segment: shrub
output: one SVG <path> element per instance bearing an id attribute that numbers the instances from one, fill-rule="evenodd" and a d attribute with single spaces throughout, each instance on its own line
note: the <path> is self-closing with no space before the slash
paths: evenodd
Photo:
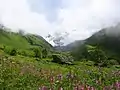
<path id="1" fill-rule="evenodd" d="M 68 55 L 58 54 L 54 54 L 52 55 L 53 59 L 52 61 L 56 63 L 63 64 L 72 64 L 73 60 L 73 58 L 72 57 Z"/>
<path id="2" fill-rule="evenodd" d="M 0 45 L 0 49 L 3 50 L 4 50 L 5 46 L 4 45 Z"/>
<path id="3" fill-rule="evenodd" d="M 95 62 L 95 65 L 106 66 L 108 65 L 108 59 L 104 51 L 98 47 L 96 46 L 87 45 L 86 48 L 86 53 L 87 59 Z"/>
<path id="4" fill-rule="evenodd" d="M 41 48 L 34 48 L 34 56 L 37 58 L 42 58 L 42 53 L 40 49 Z"/>
<path id="5" fill-rule="evenodd" d="M 43 49 L 42 52 L 42 56 L 43 58 L 47 58 L 48 54 L 48 53 L 47 49 Z"/>
<path id="6" fill-rule="evenodd" d="M 24 56 L 34 57 L 34 52 L 31 50 L 18 50 L 18 54 Z"/>
<path id="7" fill-rule="evenodd" d="M 109 60 L 109 65 L 117 65 L 120 64 L 116 61 L 118 60 Z"/>
<path id="8" fill-rule="evenodd" d="M 10 52 L 10 55 L 15 56 L 17 55 L 17 50 L 16 49 L 12 49 Z"/>
<path id="9" fill-rule="evenodd" d="M 9 46 L 4 46 L 4 47 L 3 51 L 8 54 L 13 56 L 17 55 L 17 50 L 16 49 Z"/>

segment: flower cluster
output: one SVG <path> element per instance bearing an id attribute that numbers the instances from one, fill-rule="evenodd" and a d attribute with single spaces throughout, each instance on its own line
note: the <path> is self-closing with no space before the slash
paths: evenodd
<path id="1" fill-rule="evenodd" d="M 61 74 L 61 73 L 56 75 L 56 74 L 53 73 L 48 75 L 48 79 L 47 77 L 48 83 L 48 85 L 49 86 L 45 85 L 40 86 L 39 90 L 99 90 L 97 89 L 104 90 L 120 90 L 120 81 L 117 80 L 119 79 L 115 76 L 117 75 L 119 74 L 117 72 L 116 75 L 114 75 L 114 78 L 113 75 L 111 75 L 111 77 L 108 77 L 110 75 L 106 75 L 103 73 L 95 73 L 91 71 L 88 71 L 87 72 L 83 78 L 80 78 L 80 75 L 75 73 L 74 71 L 74 73 L 70 71 L 71 72 L 69 72 L 65 74 Z M 108 78 L 108 80 L 111 79 L 112 76 L 113 79 L 112 79 L 114 82 L 111 81 L 111 82 L 108 81 L 108 82 L 104 79 L 106 79 Z M 111 83 L 107 85 L 106 83 L 107 83 Z M 89 72 L 89 74 L 87 73 Z"/>

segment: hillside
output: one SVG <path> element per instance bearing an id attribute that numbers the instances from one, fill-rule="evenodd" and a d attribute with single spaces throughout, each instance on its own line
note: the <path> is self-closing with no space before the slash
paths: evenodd
<path id="1" fill-rule="evenodd" d="M 87 39 L 83 41 L 79 41 L 79 45 L 77 47 L 71 48 L 72 53 L 75 58 L 80 59 L 84 50 L 86 45 L 99 46 L 104 52 L 105 50 L 106 55 L 110 58 L 112 58 L 117 59 L 120 63 L 119 57 L 120 59 L 120 54 L 119 56 L 120 52 L 120 25 L 117 25 L 117 26 L 106 28 L 103 29 L 98 32 L 97 32 Z M 82 43 L 84 44 L 81 44 Z"/>
<path id="2" fill-rule="evenodd" d="M 9 31 L 9 32 L 5 30 L 2 30 L 1 28 L 0 33 L 0 44 L 6 45 L 12 47 L 22 49 L 27 49 L 33 47 L 38 47 L 38 46 L 42 48 L 51 49 L 52 49 L 52 45 L 49 44 L 46 40 L 39 36 L 39 37 L 36 35 L 30 34 L 22 35 L 18 33 L 16 33 Z"/>
<path id="3" fill-rule="evenodd" d="M 77 47 L 84 44 L 85 41 L 84 40 L 80 40 L 80 42 L 78 39 L 77 41 L 73 41 L 75 42 L 69 44 L 65 46 L 58 46 L 54 47 L 55 50 L 62 51 L 70 51 L 76 47 Z"/>
<path id="4" fill-rule="evenodd" d="M 96 33 L 92 36 L 86 40 L 86 44 L 96 45 L 97 44 L 103 48 L 112 52 L 115 52 L 116 54 L 120 54 L 120 27 L 118 24 L 117 26 L 104 29 Z"/>

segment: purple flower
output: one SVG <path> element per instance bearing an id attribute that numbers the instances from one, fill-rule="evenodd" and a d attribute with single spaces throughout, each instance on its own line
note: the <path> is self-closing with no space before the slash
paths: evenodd
<path id="1" fill-rule="evenodd" d="M 62 80 L 62 74 L 59 74 L 58 76 L 57 74 L 58 80 Z"/>
<path id="2" fill-rule="evenodd" d="M 37 90 L 48 90 L 46 86 L 42 86 L 42 87 Z"/>
<path id="3" fill-rule="evenodd" d="M 111 90 L 113 88 L 110 86 L 106 86 L 102 89 L 105 90 Z"/>
<path id="4" fill-rule="evenodd" d="M 117 81 L 116 84 L 116 86 L 119 90 L 120 88 L 120 82 Z"/>

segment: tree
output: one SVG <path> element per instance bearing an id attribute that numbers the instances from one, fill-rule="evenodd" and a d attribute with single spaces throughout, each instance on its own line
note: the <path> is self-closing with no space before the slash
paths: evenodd
<path id="1" fill-rule="evenodd" d="M 90 60 L 95 62 L 96 64 L 107 65 L 108 61 L 107 63 L 108 60 L 106 55 L 104 51 L 97 46 L 86 45 L 86 49 L 87 53 L 86 51 L 87 55 L 87 58 L 90 59 Z"/>
<path id="2" fill-rule="evenodd" d="M 42 54 L 40 48 L 34 48 L 35 57 L 38 58 L 42 59 L 40 58 L 42 58 Z"/>
<path id="3" fill-rule="evenodd" d="M 43 49 L 42 52 L 42 57 L 45 58 L 48 56 L 48 52 L 47 49 Z"/>

